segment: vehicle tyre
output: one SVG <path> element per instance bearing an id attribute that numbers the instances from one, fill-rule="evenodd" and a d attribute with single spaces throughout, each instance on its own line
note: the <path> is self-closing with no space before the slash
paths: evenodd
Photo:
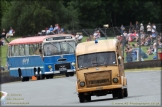
<path id="1" fill-rule="evenodd" d="M 91 100 L 91 95 L 87 95 L 86 98 L 87 102 L 90 102 Z"/>
<path id="2" fill-rule="evenodd" d="M 22 77 L 21 81 L 22 80 L 23 83 L 25 81 L 25 77 Z"/>
<path id="3" fill-rule="evenodd" d="M 54 74 L 51 74 L 49 75 L 50 77 L 51 80 L 54 76 Z"/>
<path id="4" fill-rule="evenodd" d="M 83 103 L 85 101 L 84 96 L 84 94 L 83 93 L 79 93 L 79 97 L 78 95 L 80 103 Z"/>
<path id="5" fill-rule="evenodd" d="M 24 80 L 29 81 L 29 77 L 25 77 L 26 79 Z"/>
<path id="6" fill-rule="evenodd" d="M 128 97 L 128 92 L 126 87 L 124 90 L 124 97 Z"/>
<path id="7" fill-rule="evenodd" d="M 69 77 L 69 73 L 67 71 L 65 74 L 66 77 Z"/>
<path id="8" fill-rule="evenodd" d="M 74 72 L 70 72 L 69 74 L 70 76 L 74 76 Z"/>
<path id="9" fill-rule="evenodd" d="M 116 89 L 112 91 L 112 95 L 113 99 L 117 98 L 118 96 L 118 89 L 117 91 Z"/>
<path id="10" fill-rule="evenodd" d="M 40 80 L 41 79 L 40 76 L 37 76 L 37 80 Z"/>
<path id="11" fill-rule="evenodd" d="M 49 79 L 49 75 L 46 75 L 46 79 Z"/>
<path id="12" fill-rule="evenodd" d="M 43 73 L 41 76 L 41 79 L 45 79 L 45 75 Z"/>
<path id="13" fill-rule="evenodd" d="M 124 89 L 119 89 L 118 92 L 118 98 L 121 99 L 124 97 Z"/>

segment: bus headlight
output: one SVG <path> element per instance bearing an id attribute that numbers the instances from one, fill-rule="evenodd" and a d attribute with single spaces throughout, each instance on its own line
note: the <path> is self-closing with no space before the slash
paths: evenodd
<path id="1" fill-rule="evenodd" d="M 48 65 L 48 68 L 51 69 L 53 67 L 50 65 Z"/>
<path id="2" fill-rule="evenodd" d="M 113 78 L 113 82 L 116 83 L 118 82 L 118 78 Z"/>
<path id="3" fill-rule="evenodd" d="M 73 65 L 71 66 L 75 66 L 75 63 L 74 62 L 70 63 Z"/>
<path id="4" fill-rule="evenodd" d="M 83 87 L 85 86 L 85 82 L 81 81 L 83 82 L 80 82 L 80 86 Z"/>

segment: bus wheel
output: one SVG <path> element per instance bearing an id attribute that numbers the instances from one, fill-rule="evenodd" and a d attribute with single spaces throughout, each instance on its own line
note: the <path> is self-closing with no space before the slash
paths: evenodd
<path id="1" fill-rule="evenodd" d="M 65 74 L 66 77 L 69 77 L 69 73 L 67 71 Z"/>
<path id="2" fill-rule="evenodd" d="M 127 97 L 128 96 L 128 92 L 126 87 L 124 90 L 124 97 Z"/>
<path id="3" fill-rule="evenodd" d="M 39 76 L 37 76 L 37 80 L 40 80 L 42 78 Z"/>
<path id="4" fill-rule="evenodd" d="M 51 79 L 54 77 L 54 74 L 51 74 L 49 75 Z"/>
<path id="5" fill-rule="evenodd" d="M 74 72 L 70 72 L 69 74 L 70 76 L 74 76 Z"/>
<path id="6" fill-rule="evenodd" d="M 49 75 L 46 75 L 46 79 L 49 79 Z"/>
<path id="7" fill-rule="evenodd" d="M 29 77 L 24 77 L 26 78 L 25 81 L 29 81 Z"/>
<path id="8" fill-rule="evenodd" d="M 120 98 L 120 99 L 124 97 L 124 90 L 123 89 L 119 89 L 118 92 L 118 98 Z"/>
<path id="9" fill-rule="evenodd" d="M 78 95 L 80 103 L 83 103 L 85 101 L 84 96 L 84 94 L 83 93 L 79 93 L 79 97 Z"/>
<path id="10" fill-rule="evenodd" d="M 22 77 L 22 82 L 24 82 L 26 78 L 24 77 Z"/>
<path id="11" fill-rule="evenodd" d="M 45 75 L 43 73 L 41 76 L 41 79 L 45 79 Z"/>

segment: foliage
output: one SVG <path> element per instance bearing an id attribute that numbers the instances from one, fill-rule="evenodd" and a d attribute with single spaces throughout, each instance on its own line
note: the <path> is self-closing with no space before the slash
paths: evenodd
<path id="1" fill-rule="evenodd" d="M 104 0 L 53 0 L 45 0 L 47 1 L 39 0 L 28 0 L 24 1 L 24 0 L 19 1 L 13 0 L 12 1 L 2 0 L 2 26 L 8 30 L 11 25 L 16 31 L 16 34 L 19 35 L 33 34 L 38 32 L 46 28 L 44 27 L 48 27 L 57 23 L 62 27 L 66 29 L 73 29 L 90 28 L 103 27 L 103 24 L 107 24 L 108 23 L 110 27 L 114 26 L 127 25 L 131 22 L 135 25 L 135 21 L 139 21 L 139 23 L 147 24 L 148 22 L 155 23 L 161 23 L 161 18 L 162 14 L 160 13 L 161 11 L 161 0 L 147 0 L 143 1 L 139 0 Z"/>
<path id="2" fill-rule="evenodd" d="M 71 7 L 69 5 L 66 9 L 63 5 L 62 1 L 52 0 L 54 1 L 49 0 L 51 1 L 28 0 L 29 1 L 22 1 L 16 2 L 18 1 L 12 1 L 11 4 L 13 6 L 8 7 L 8 11 L 6 12 L 2 18 L 2 26 L 8 30 L 12 26 L 16 32 L 16 34 L 21 35 L 36 34 L 40 31 L 51 25 L 53 25 L 53 26 L 57 23 L 61 24 L 61 26 L 68 28 L 72 27 L 71 23 L 74 22 L 75 26 L 78 23 L 76 11 Z"/>

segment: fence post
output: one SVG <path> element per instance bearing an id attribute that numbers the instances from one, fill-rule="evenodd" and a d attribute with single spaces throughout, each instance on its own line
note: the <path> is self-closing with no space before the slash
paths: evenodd
<path id="1" fill-rule="evenodd" d="M 138 53 L 139 51 L 138 57 L 139 57 L 138 61 L 141 61 L 141 34 L 138 30 L 139 38 L 139 49 Z"/>
<path id="2" fill-rule="evenodd" d="M 103 33 L 107 40 L 107 36 L 104 31 L 103 32 L 101 28 L 97 28 L 101 31 L 102 35 Z"/>
<path id="3" fill-rule="evenodd" d="M 88 36 L 90 35 L 84 30 L 86 29 L 82 29 L 83 32 Z"/>

